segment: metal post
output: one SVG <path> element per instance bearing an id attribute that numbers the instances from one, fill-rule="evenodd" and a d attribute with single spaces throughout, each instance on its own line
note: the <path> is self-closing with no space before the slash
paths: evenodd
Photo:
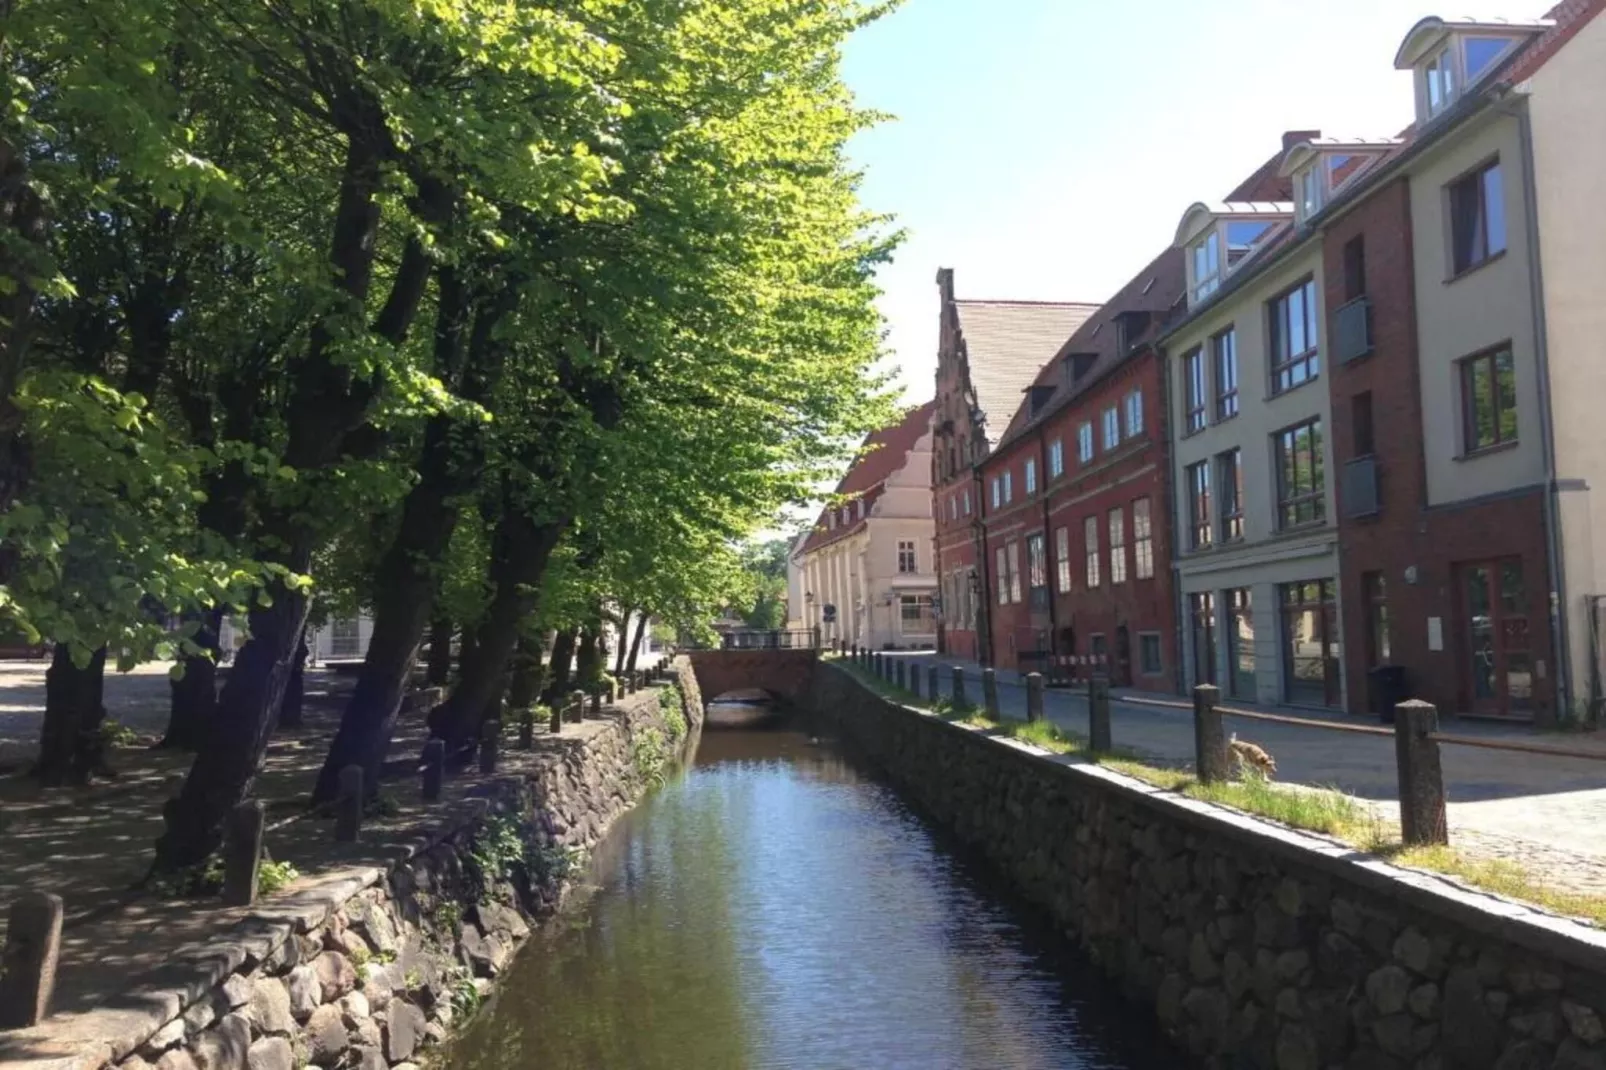
<path id="1" fill-rule="evenodd" d="M 899 657 L 893 658 L 895 673 L 895 685 L 900 690 L 906 690 L 906 670 L 904 658 Z"/>
<path id="2" fill-rule="evenodd" d="M 1407 846 L 1448 844 L 1446 803 L 1439 746 L 1430 736 L 1437 731 L 1437 710 L 1432 704 L 1419 700 L 1407 700 L 1396 705 L 1395 730 L 1402 840 Z"/>
<path id="3" fill-rule="evenodd" d="M 482 724 L 479 751 L 479 769 L 482 774 L 493 774 L 497 771 L 499 742 L 502 726 L 500 720 L 488 719 Z"/>
<path id="4" fill-rule="evenodd" d="M 238 804 L 231 810 L 227 824 L 224 845 L 224 875 L 223 902 L 229 906 L 249 906 L 255 903 L 258 892 L 258 879 L 265 825 L 265 809 L 261 799 L 251 799 Z"/>
<path id="5" fill-rule="evenodd" d="M 1214 685 L 1200 684 L 1193 689 L 1196 754 L 1196 775 L 1201 783 L 1223 782 L 1230 776 L 1227 747 L 1220 713 L 1216 709 L 1219 691 Z"/>
<path id="6" fill-rule="evenodd" d="M 592 717 L 596 717 L 600 716 L 602 704 L 601 689 L 593 691 L 590 698 L 590 713 Z"/>
<path id="7" fill-rule="evenodd" d="M 1044 682 L 1042 674 L 1035 672 L 1026 674 L 1026 719 L 1029 724 L 1043 720 L 1044 715 Z"/>
<path id="8" fill-rule="evenodd" d="M 935 664 L 927 669 L 927 694 L 929 699 L 934 702 L 940 697 L 940 676 L 939 669 Z"/>
<path id="9" fill-rule="evenodd" d="M 567 720 L 571 723 L 579 723 L 583 720 L 586 697 L 584 690 L 577 689 L 571 692 Z"/>
<path id="10" fill-rule="evenodd" d="M 911 665 L 909 672 L 909 689 L 912 695 L 917 699 L 921 697 L 921 671 L 919 665 Z"/>
<path id="11" fill-rule="evenodd" d="M 9 912 L 6 942 L 0 957 L 0 1029 L 33 1027 L 48 1016 L 59 959 L 64 905 L 60 895 L 30 891 L 13 903 Z"/>
<path id="12" fill-rule="evenodd" d="M 445 742 L 440 739 L 429 739 L 424 746 L 422 765 L 422 799 L 426 802 L 436 801 L 440 798 L 444 777 Z"/>
<path id="13" fill-rule="evenodd" d="M 1109 752 L 1112 748 L 1112 732 L 1110 712 L 1109 678 L 1101 673 L 1095 673 L 1089 683 L 1089 746 L 1092 751 L 1102 753 Z"/>
<path id="14" fill-rule="evenodd" d="M 951 669 L 951 694 L 953 703 L 958 707 L 966 703 L 965 676 L 964 667 L 955 664 Z"/>
<path id="15" fill-rule="evenodd" d="M 995 721 L 1001 719 L 999 704 L 995 669 L 989 667 L 981 669 L 983 697 L 986 716 L 990 719 Z"/>
<path id="16" fill-rule="evenodd" d="M 335 841 L 341 843 L 357 842 L 360 829 L 364 800 L 364 779 L 363 768 L 359 765 L 350 765 L 341 770 L 339 777 L 339 793 L 336 803 Z"/>

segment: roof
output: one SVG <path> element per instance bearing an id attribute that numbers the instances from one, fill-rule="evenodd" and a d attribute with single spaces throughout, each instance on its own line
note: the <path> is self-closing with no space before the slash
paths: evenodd
<path id="1" fill-rule="evenodd" d="M 1291 178 L 1280 174 L 1282 160 L 1288 149 L 1300 142 L 1319 138 L 1322 132 L 1318 129 L 1288 131 L 1283 134 L 1283 151 L 1272 156 L 1223 199 L 1229 202 L 1291 202 L 1294 198 Z"/>
<path id="2" fill-rule="evenodd" d="M 910 453 L 929 430 L 936 403 L 932 400 L 909 410 L 896 422 L 873 432 L 867 436 L 851 466 L 839 481 L 834 492 L 834 497 L 865 500 L 867 506 L 877 498 L 884 483 L 906 463 Z M 861 530 L 868 520 L 859 520 L 844 527 L 830 528 L 827 521 L 828 514 L 842 507 L 839 502 L 822 509 L 811 531 L 800 547 L 794 549 L 793 556 L 808 553 Z"/>
<path id="3" fill-rule="evenodd" d="M 999 444 L 1008 443 L 1059 412 L 1138 351 L 1142 346 L 1119 351 L 1114 320 L 1128 312 L 1149 312 L 1152 322 L 1136 341 L 1150 341 L 1185 297 L 1186 284 L 1185 257 L 1181 250 L 1172 246 L 1159 254 L 1111 297 L 1056 351 L 1054 358 L 1042 367 L 1030 385 L 1052 388 L 1054 392 L 1033 417 L 1029 388 L 1025 388 Z M 1064 372 L 1064 360 L 1072 354 L 1090 354 L 1096 357 L 1088 371 L 1072 385 Z"/>
<path id="4" fill-rule="evenodd" d="M 974 390 L 989 448 L 1001 439 L 1009 418 L 1018 405 L 1021 392 L 1061 347 L 1100 308 L 1095 303 L 955 300 L 954 305 L 963 336 L 970 383 Z"/>
<path id="5" fill-rule="evenodd" d="M 1544 16 L 1554 24 L 1530 44 L 1501 76 L 1502 80 L 1514 86 L 1529 78 L 1552 56 L 1597 15 L 1606 9 L 1606 0 L 1564 0 Z"/>
<path id="6" fill-rule="evenodd" d="M 1396 54 L 1394 62 L 1396 69 L 1409 69 L 1433 50 L 1451 31 L 1484 31 L 1512 34 L 1537 34 L 1552 28 L 1553 24 L 1549 19 L 1537 22 L 1516 22 L 1503 18 L 1476 18 L 1468 17 L 1447 19 L 1430 15 L 1418 21 L 1407 33 Z"/>

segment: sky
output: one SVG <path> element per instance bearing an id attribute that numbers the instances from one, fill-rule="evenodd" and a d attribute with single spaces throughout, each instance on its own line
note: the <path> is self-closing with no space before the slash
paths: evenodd
<path id="1" fill-rule="evenodd" d="M 1411 121 L 1413 107 L 1410 74 L 1393 70 L 1393 55 L 1410 27 L 1424 15 L 1461 16 L 1461 7 L 1435 8 L 1417 0 L 1154 0 L 1092 3 L 1085 0 L 905 0 L 901 9 L 858 32 L 845 51 L 843 74 L 861 106 L 893 116 L 852 143 L 867 208 L 892 215 L 908 235 L 893 261 L 879 273 L 891 366 L 913 404 L 931 398 L 936 360 L 937 268 L 953 267 L 959 297 L 1102 302 L 1170 243 L 1183 212 L 1195 201 L 1218 200 L 1277 150 L 1284 130 L 1319 129 L 1327 136 L 1391 137 Z M 1551 5 L 1547 0 L 1478 0 L 1476 15 L 1522 20 L 1538 17 Z"/>

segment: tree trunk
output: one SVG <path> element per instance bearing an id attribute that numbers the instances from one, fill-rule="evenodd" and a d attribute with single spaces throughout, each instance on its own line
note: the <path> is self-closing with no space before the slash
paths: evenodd
<path id="1" fill-rule="evenodd" d="M 294 661 L 291 668 L 279 714 L 278 725 L 279 729 L 298 729 L 304 726 L 303 709 L 305 668 L 310 651 L 306 639 L 306 625 L 303 624 L 302 633 L 298 642 Z"/>
<path id="2" fill-rule="evenodd" d="M 541 697 L 542 704 L 552 707 L 561 704 L 568 690 L 577 637 L 577 629 L 570 628 L 560 631 L 555 637 L 546 684 Z"/>
<path id="3" fill-rule="evenodd" d="M 430 687 L 444 687 L 449 683 L 451 671 L 451 642 L 453 634 L 453 622 L 449 616 L 442 614 L 433 617 L 430 628 L 426 681 Z"/>
<path id="4" fill-rule="evenodd" d="M 191 751 L 199 749 L 204 742 L 205 734 L 215 718 L 217 703 L 217 659 L 220 649 L 220 631 L 224 613 L 221 609 L 208 611 L 199 615 L 200 627 L 192 639 L 197 645 L 211 652 L 211 656 L 195 655 L 183 659 L 183 677 L 170 683 L 170 714 L 166 732 L 158 747 Z"/>
<path id="5" fill-rule="evenodd" d="M 605 655 L 600 646 L 600 626 L 595 621 L 582 627 L 580 640 L 576 657 L 576 670 L 577 686 L 588 690 L 593 687 L 602 671 L 602 662 Z"/>
<path id="6" fill-rule="evenodd" d="M 633 638 L 630 644 L 627 666 L 627 670 L 631 672 L 636 671 L 640 650 L 649 624 L 650 614 L 644 609 L 639 611 L 639 613 Z"/>
<path id="7" fill-rule="evenodd" d="M 616 637 L 616 647 L 613 673 L 617 678 L 623 674 L 628 653 L 628 645 L 629 623 L 632 611 L 624 610 L 620 616 L 620 622 Z"/>
<path id="8" fill-rule="evenodd" d="M 41 735 L 39 759 L 34 772 L 45 785 L 87 784 L 92 774 L 108 772 L 103 760 L 100 729 L 105 713 L 102 701 L 106 647 L 95 651 L 86 667 L 81 668 L 72 661 L 68 644 L 57 643 L 46 677 L 46 706 Z"/>
<path id="9" fill-rule="evenodd" d="M 517 712 L 535 705 L 541 687 L 543 672 L 541 640 L 526 633 L 520 638 L 514 659 L 514 666 L 507 694 L 507 704 L 510 710 Z"/>
<path id="10" fill-rule="evenodd" d="M 478 625 L 471 627 L 465 626 L 459 641 L 457 675 L 453 685 L 460 682 L 469 670 L 469 666 L 475 661 L 479 638 Z"/>

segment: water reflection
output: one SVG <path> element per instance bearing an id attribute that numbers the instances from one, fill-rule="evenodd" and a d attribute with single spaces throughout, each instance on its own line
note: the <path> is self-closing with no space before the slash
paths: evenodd
<path id="1" fill-rule="evenodd" d="M 1059 952 L 1032 932 L 883 785 L 866 779 L 834 749 L 789 731 L 748 731 L 704 734 L 695 766 L 643 805 L 612 835 L 596 861 L 597 888 L 591 901 L 521 952 L 497 1005 L 458 1043 L 447 1064 L 477 1070 L 655 1070 L 901 1068 L 928 1070 L 1047 1070 L 1051 1068 L 1168 1068 L 1183 1065 Z"/>

